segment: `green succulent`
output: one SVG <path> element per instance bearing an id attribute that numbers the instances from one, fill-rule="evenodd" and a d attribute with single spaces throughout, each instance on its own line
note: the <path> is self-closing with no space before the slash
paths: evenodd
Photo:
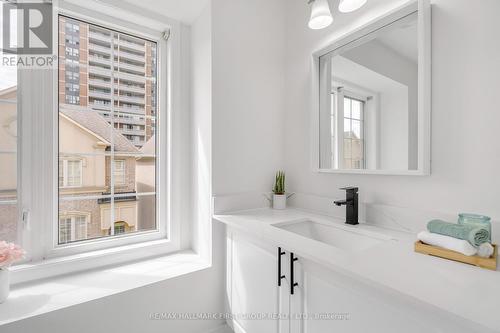
<path id="1" fill-rule="evenodd" d="M 285 194 L 285 173 L 282 171 L 278 171 L 276 174 L 275 179 L 275 183 L 273 189 L 273 193 L 278 195 L 282 195 Z"/>

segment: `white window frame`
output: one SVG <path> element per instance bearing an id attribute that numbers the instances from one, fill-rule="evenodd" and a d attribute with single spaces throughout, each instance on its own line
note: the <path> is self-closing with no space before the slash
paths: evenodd
<path id="1" fill-rule="evenodd" d="M 74 158 L 64 158 L 59 162 L 62 162 L 62 176 L 63 181 L 61 185 L 59 182 L 60 187 L 63 188 L 78 188 L 83 186 L 83 160 Z M 80 175 L 79 180 L 76 185 L 70 185 L 69 182 L 69 170 L 68 166 L 69 162 L 78 162 L 79 164 L 79 169 Z M 59 181 L 59 171 L 58 173 L 58 183 Z M 61 165 L 58 165 L 60 169 Z"/>
<path id="2" fill-rule="evenodd" d="M 346 119 L 350 119 L 351 127 L 353 121 L 360 121 L 360 126 L 361 138 L 359 139 L 362 143 L 363 149 L 363 154 L 362 165 L 358 168 L 349 168 L 355 170 L 364 169 L 366 164 L 366 157 L 365 134 L 365 115 L 366 97 L 357 94 L 348 90 L 344 89 L 340 95 L 339 93 L 340 98 L 338 104 L 344 105 L 345 99 L 349 99 L 351 102 L 351 108 L 352 106 L 352 101 L 357 101 L 361 103 L 360 118 L 359 120 L 351 117 L 346 117 L 344 107 L 341 111 L 337 110 L 337 114 L 339 118 L 338 122 L 344 123 Z M 351 138 L 345 138 L 345 130 L 338 136 L 342 135 L 341 140 L 338 140 L 339 144 L 343 145 L 345 140 L 348 139 L 351 143 L 351 153 L 352 151 L 352 142 L 355 141 Z M 345 153 L 342 148 L 342 156 L 339 156 L 339 159 L 345 160 Z M 350 160 L 353 161 L 352 156 L 351 156 Z M 351 129 L 352 132 L 352 126 Z"/>
<path id="3" fill-rule="evenodd" d="M 76 236 L 76 230 L 77 224 L 76 222 L 77 218 L 84 218 L 85 232 L 85 234 L 87 234 L 88 228 L 88 222 L 90 219 L 90 214 L 85 212 L 70 212 L 60 216 L 58 222 L 60 227 L 61 220 L 65 220 L 70 219 L 70 234 L 69 241 L 60 244 L 67 244 L 78 240 Z M 60 240 L 60 229 L 57 231 L 59 232 L 58 237 L 58 243 Z"/>
<path id="4" fill-rule="evenodd" d="M 126 171 L 127 167 L 126 164 L 127 164 L 125 159 L 118 158 L 117 160 L 116 157 L 113 161 L 114 182 L 115 186 L 123 186 L 127 184 L 126 177 Z M 121 164 L 122 165 L 122 169 L 121 170 L 117 169 L 117 164 Z M 122 172 L 120 173 L 122 174 L 118 174 L 118 171 Z M 123 178 L 118 178 L 121 177 Z"/>
<path id="5" fill-rule="evenodd" d="M 53 49 L 58 51 L 58 16 L 63 15 L 151 40 L 157 43 L 158 70 L 157 87 L 157 106 L 156 123 L 159 128 L 156 132 L 157 142 L 157 155 L 156 208 L 157 230 L 151 231 L 139 232 L 94 240 L 83 241 L 72 244 L 58 244 L 58 129 L 58 70 L 49 71 L 23 71 L 18 82 L 18 91 L 20 95 L 24 122 L 22 126 L 24 133 L 30 133 L 23 137 L 22 152 L 22 167 L 23 179 L 32 179 L 23 183 L 22 192 L 32 194 L 22 197 L 22 205 L 28 217 L 23 225 L 20 240 L 29 254 L 24 264 L 13 267 L 12 283 L 18 283 L 65 273 L 136 260 L 143 258 L 175 252 L 181 250 L 180 223 L 181 213 L 171 207 L 181 207 L 183 191 L 181 187 L 172 183 L 172 127 L 183 125 L 177 117 L 171 117 L 175 109 L 180 111 L 185 107 L 181 92 L 181 75 L 184 71 L 181 49 L 181 24 L 174 20 L 146 19 L 138 14 L 130 12 L 117 12 L 114 7 L 103 8 L 106 4 L 61 1 L 54 3 L 53 23 L 54 39 Z M 30 161 L 43 161 L 38 168 L 32 168 Z M 171 31 L 168 41 L 163 37 L 166 30 Z M 148 26 L 139 26 L 134 22 L 142 22 Z M 41 145 L 46 148 L 42 150 L 33 147 Z M 47 80 L 51 80 L 53 85 L 46 85 Z M 105 11 L 117 16 L 104 15 Z M 178 139 L 176 145 L 183 145 Z M 50 221 L 44 224 L 39 221 Z M 176 165 L 176 170 L 182 170 Z"/>

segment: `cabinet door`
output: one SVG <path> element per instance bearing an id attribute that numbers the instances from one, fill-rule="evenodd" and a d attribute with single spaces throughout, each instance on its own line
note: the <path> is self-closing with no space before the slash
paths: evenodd
<path id="1" fill-rule="evenodd" d="M 242 234 L 229 231 L 228 236 L 227 286 L 230 311 L 233 315 L 232 323 L 235 332 L 256 333 L 268 332 L 289 333 L 288 320 L 280 319 L 281 315 L 289 311 L 288 285 L 286 279 L 282 279 L 282 286 L 278 287 L 278 248 L 258 241 Z M 285 263 L 281 263 L 283 268 L 285 268 Z"/>
<path id="2" fill-rule="evenodd" d="M 291 333 L 320 333 L 333 332 L 350 333 L 369 332 L 398 333 L 403 332 L 407 333 L 430 332 L 429 327 L 422 322 L 412 317 L 412 313 L 406 313 L 405 310 L 392 305 L 390 303 L 368 294 L 362 288 L 358 289 L 355 284 L 346 281 L 346 277 L 332 272 L 317 265 L 300 259 L 295 265 L 295 276 L 299 284 L 295 289 L 294 295 L 291 296 L 290 310 L 291 314 Z"/>

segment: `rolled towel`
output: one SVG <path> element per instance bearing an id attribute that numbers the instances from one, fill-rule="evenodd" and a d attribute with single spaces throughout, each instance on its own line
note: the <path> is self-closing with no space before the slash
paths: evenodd
<path id="1" fill-rule="evenodd" d="M 473 246 L 479 246 L 484 243 L 489 242 L 489 231 L 480 227 L 476 227 L 471 225 L 463 225 L 445 222 L 440 220 L 432 220 L 427 224 L 427 228 L 429 232 L 439 234 L 456 238 L 469 241 Z"/>
<path id="2" fill-rule="evenodd" d="M 472 256 L 476 254 L 478 250 L 467 241 L 448 236 L 433 233 L 426 231 L 421 231 L 417 236 L 418 239 L 424 243 L 431 245 L 436 246 L 461 253 L 467 256 Z"/>
<path id="3" fill-rule="evenodd" d="M 481 257 L 486 258 L 490 258 L 494 252 L 494 247 L 489 243 L 482 243 L 478 248 L 478 252 L 477 254 Z"/>

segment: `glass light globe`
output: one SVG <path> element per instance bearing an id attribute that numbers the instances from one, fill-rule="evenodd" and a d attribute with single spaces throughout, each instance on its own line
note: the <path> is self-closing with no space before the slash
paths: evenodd
<path id="1" fill-rule="evenodd" d="M 367 0 L 341 0 L 339 6 L 339 11 L 343 13 L 347 13 L 352 12 L 359 9 L 366 4 Z"/>
<path id="2" fill-rule="evenodd" d="M 333 18 L 331 14 L 330 8 L 327 0 L 315 0 L 312 4 L 311 11 L 311 15 L 308 26 L 314 30 L 322 29 L 327 27 L 333 22 Z"/>

